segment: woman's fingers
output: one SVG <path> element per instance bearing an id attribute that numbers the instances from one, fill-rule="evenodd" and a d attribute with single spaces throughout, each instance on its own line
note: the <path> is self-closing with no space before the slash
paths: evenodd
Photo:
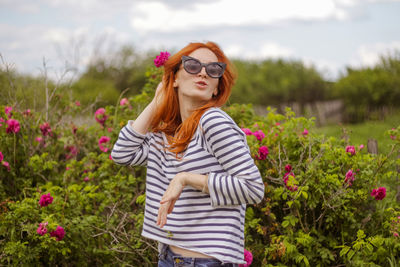
<path id="1" fill-rule="evenodd" d="M 162 228 L 166 223 L 167 219 L 167 215 L 170 203 L 171 202 L 167 202 L 167 203 L 161 205 L 158 211 L 157 221 L 157 225 L 161 226 L 159 227 Z"/>

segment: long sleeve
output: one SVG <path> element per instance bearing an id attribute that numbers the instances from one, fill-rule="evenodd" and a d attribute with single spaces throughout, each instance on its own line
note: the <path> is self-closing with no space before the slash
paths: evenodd
<path id="1" fill-rule="evenodd" d="M 144 165 L 147 163 L 147 159 L 149 151 L 149 134 L 143 135 L 133 130 L 130 125 L 131 121 L 129 121 L 128 124 L 121 129 L 118 139 L 114 145 L 111 155 L 114 162 L 120 165 Z"/>
<path id="2" fill-rule="evenodd" d="M 264 185 L 260 173 L 251 156 L 244 133 L 226 113 L 218 108 L 207 110 L 200 121 L 204 134 L 205 141 L 207 148 L 210 152 L 218 161 L 225 171 L 225 173 L 219 173 L 213 172 L 209 173 L 208 186 L 210 194 L 212 206 L 221 206 L 259 203 L 262 199 L 264 195 Z"/>

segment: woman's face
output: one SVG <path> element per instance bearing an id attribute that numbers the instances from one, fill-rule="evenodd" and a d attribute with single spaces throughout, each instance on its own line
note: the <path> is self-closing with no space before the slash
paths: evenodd
<path id="1" fill-rule="evenodd" d="M 208 76 L 204 67 L 202 67 L 201 71 L 197 74 L 191 74 L 185 71 L 182 64 L 176 75 L 176 79 L 173 86 L 178 88 L 178 96 L 180 102 L 184 101 L 188 101 L 192 103 L 200 106 L 206 104 L 212 97 L 214 93 L 215 96 L 218 92 L 218 87 L 219 79 Z M 218 62 L 217 56 L 210 50 L 206 48 L 199 48 L 191 53 L 189 56 L 197 59 L 202 63 Z"/>

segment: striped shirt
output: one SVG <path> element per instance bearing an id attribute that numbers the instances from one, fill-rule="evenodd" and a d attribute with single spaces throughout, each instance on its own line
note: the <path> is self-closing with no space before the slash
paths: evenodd
<path id="1" fill-rule="evenodd" d="M 126 165 L 147 165 L 146 194 L 144 221 L 142 235 L 168 245 L 172 245 L 211 256 L 225 263 L 244 263 L 244 228 L 246 204 L 260 203 L 264 195 L 264 185 L 260 174 L 251 157 L 247 143 L 245 134 L 225 112 L 218 108 L 210 108 L 202 115 L 197 129 L 181 159 L 176 159 L 175 154 L 166 150 L 163 144 L 169 144 L 164 133 L 148 132 L 145 136 L 132 129 L 129 122 L 121 131 L 112 151 L 112 158 L 117 164 Z M 204 193 L 190 186 L 185 187 L 175 205 L 172 213 L 167 215 L 167 224 L 162 228 L 156 225 L 159 203 L 171 180 L 180 172 L 190 172 L 199 174 L 208 175 L 208 185 L 209 193 Z"/>

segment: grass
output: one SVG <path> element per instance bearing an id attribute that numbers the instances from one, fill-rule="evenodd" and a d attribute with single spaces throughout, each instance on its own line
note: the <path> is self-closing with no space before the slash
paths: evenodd
<path id="1" fill-rule="evenodd" d="M 380 121 L 368 121 L 363 123 L 355 124 L 335 125 L 331 125 L 320 127 L 316 127 L 312 130 L 318 134 L 323 134 L 326 136 L 333 136 L 337 138 L 342 138 L 345 134 L 349 136 L 350 143 L 357 146 L 362 144 L 366 147 L 369 139 L 373 139 L 377 140 L 379 153 L 387 153 L 390 151 L 390 147 L 393 142 L 390 137 L 387 133 L 387 131 L 393 128 L 397 128 L 400 124 L 400 111 Z"/>

